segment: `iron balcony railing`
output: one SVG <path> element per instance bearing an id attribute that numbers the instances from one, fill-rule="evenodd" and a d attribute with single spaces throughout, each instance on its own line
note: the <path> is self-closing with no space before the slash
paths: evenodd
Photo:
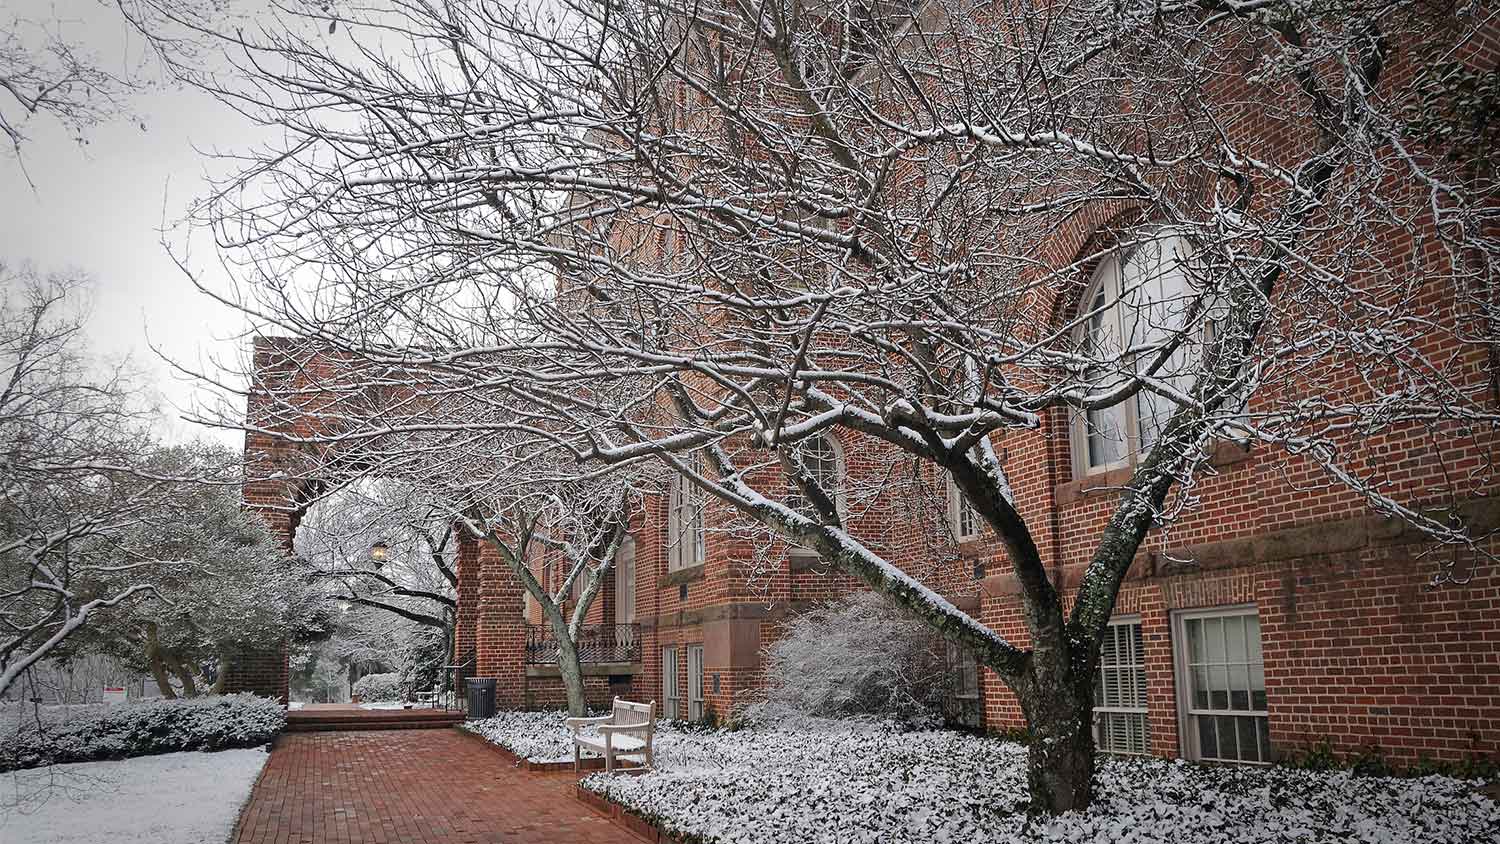
<path id="1" fill-rule="evenodd" d="M 641 645 L 639 624 L 631 623 L 611 625 L 588 625 L 582 628 L 576 644 L 581 663 L 641 662 Z M 558 662 L 558 642 L 549 627 L 527 625 L 526 663 L 534 665 L 552 665 Z"/>

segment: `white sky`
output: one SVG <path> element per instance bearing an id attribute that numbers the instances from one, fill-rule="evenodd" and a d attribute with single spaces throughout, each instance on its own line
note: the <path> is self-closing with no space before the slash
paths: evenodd
<path id="1" fill-rule="evenodd" d="M 57 125 L 36 119 L 25 126 L 32 142 L 24 150 L 25 173 L 9 153 L 0 153 L 0 260 L 16 265 L 29 260 L 43 271 L 79 266 L 93 275 L 96 285 L 89 336 L 96 353 L 112 357 L 128 355 L 148 373 L 171 418 L 163 422 L 163 434 L 175 441 L 208 433 L 238 447 L 243 437 L 232 432 L 214 433 L 178 419 L 177 410 L 205 397 L 201 385 L 172 372 L 149 348 L 148 339 L 174 359 L 192 366 L 212 366 L 211 357 L 237 359 L 244 345 L 235 337 L 244 322 L 234 313 L 196 291 L 160 245 L 162 224 L 180 219 L 191 200 L 203 192 L 209 162 L 199 150 L 243 148 L 258 135 L 245 120 L 201 92 L 169 86 L 141 94 L 130 104 L 145 121 L 146 129 L 124 119 L 94 128 L 80 147 Z M 97 53 L 106 66 L 140 56 L 141 45 L 111 6 L 88 0 L 3 0 L 6 15 L 62 18 L 69 36 Z M 222 288 L 226 278 L 218 268 L 211 239 L 201 234 L 191 239 L 191 264 L 211 286 Z M 171 242 L 185 244 L 183 230 L 169 232 Z"/>

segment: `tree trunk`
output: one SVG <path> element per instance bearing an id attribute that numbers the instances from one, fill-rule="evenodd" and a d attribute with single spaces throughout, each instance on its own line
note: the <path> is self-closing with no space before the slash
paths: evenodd
<path id="1" fill-rule="evenodd" d="M 1032 693 L 1023 700 L 1031 736 L 1027 765 L 1030 811 L 1051 814 L 1087 808 L 1092 798 L 1095 749 L 1092 733 L 1092 704 L 1089 684 L 1082 684 L 1085 688 L 1081 695 L 1077 689 L 1042 694 Z"/>
<path id="2" fill-rule="evenodd" d="M 225 687 L 230 663 L 227 658 L 221 656 L 218 661 L 218 666 L 214 682 L 208 693 L 212 695 L 218 695 L 222 694 Z"/>
<path id="3" fill-rule="evenodd" d="M 178 678 L 182 684 L 184 697 L 197 697 L 196 683 L 191 672 L 186 668 L 178 657 L 169 651 L 157 649 L 166 665 Z"/>
<path id="4" fill-rule="evenodd" d="M 582 670 L 577 650 L 572 641 L 565 637 L 559 637 L 558 646 L 558 664 L 560 673 L 567 695 L 569 714 L 574 717 L 584 717 L 587 713 L 587 707 Z"/>
<path id="5" fill-rule="evenodd" d="M 157 626 L 153 623 L 149 622 L 144 625 L 146 645 L 146 655 L 149 667 L 162 696 L 167 699 L 175 699 L 177 696 L 173 688 L 161 655 Z"/>

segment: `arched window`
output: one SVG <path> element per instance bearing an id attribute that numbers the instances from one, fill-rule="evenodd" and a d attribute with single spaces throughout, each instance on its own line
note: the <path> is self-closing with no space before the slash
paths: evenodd
<path id="1" fill-rule="evenodd" d="M 1155 349 L 1179 332 L 1190 332 L 1162 366 L 1149 374 L 1159 383 L 1184 394 L 1192 390 L 1206 334 L 1208 309 L 1194 309 L 1200 294 L 1194 272 L 1194 248 L 1186 238 L 1168 231 L 1146 231 L 1099 264 L 1084 295 L 1074 339 L 1078 349 L 1099 364 L 1084 375 L 1096 393 L 1120 386 L 1143 374 L 1157 358 Z M 1178 405 L 1168 397 L 1143 389 L 1115 405 L 1073 414 L 1072 429 L 1075 475 L 1080 476 L 1124 466 L 1150 450 Z"/>
<path id="2" fill-rule="evenodd" d="M 836 441 L 830 435 L 824 434 L 802 441 L 796 448 L 804 466 L 816 484 L 834 503 L 835 511 L 842 516 L 845 505 L 843 489 L 844 470 L 842 453 Z M 811 501 L 805 497 L 795 483 L 789 480 L 788 502 L 794 509 L 816 520 L 819 516 Z"/>
<path id="3" fill-rule="evenodd" d="M 668 571 L 675 571 L 700 565 L 705 561 L 704 498 L 692 482 L 680 475 L 674 475 L 669 483 L 668 542 Z M 701 473 L 702 468 L 701 456 L 695 453 L 689 459 L 693 471 Z"/>

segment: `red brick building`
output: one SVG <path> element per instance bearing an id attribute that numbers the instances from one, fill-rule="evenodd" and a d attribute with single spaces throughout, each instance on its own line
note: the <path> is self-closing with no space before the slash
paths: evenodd
<path id="1" fill-rule="evenodd" d="M 1500 572 L 1467 556 L 1452 560 L 1458 579 L 1432 589 L 1437 550 L 1403 521 L 1373 514 L 1359 495 L 1327 478 L 1307 459 L 1225 441 L 1214 454 L 1215 471 L 1195 481 L 1197 500 L 1170 529 L 1149 534 L 1121 594 L 1098 674 L 1097 740 L 1107 751 L 1257 763 L 1326 741 L 1343 754 L 1374 746 L 1397 763 L 1500 753 Z M 693 719 L 729 713 L 763 682 L 761 656 L 786 614 L 857 587 L 854 580 L 781 543 L 755 548 L 726 511 L 702 506 L 684 486 L 648 503 L 589 618 L 597 627 L 586 671 L 590 698 L 602 705 L 613 693 L 658 701 L 666 716 Z M 1040 429 L 996 438 L 1019 507 L 1061 592 L 1071 595 L 1149 432 L 1151 410 L 1132 401 L 1104 412 L 1120 443 L 1098 443 L 1076 413 L 1049 410 Z M 949 537 L 934 537 L 930 519 L 912 519 L 909 501 L 891 500 L 864 508 L 850 521 L 853 536 L 875 536 L 946 598 L 1018 645 L 1027 639 L 1005 554 L 959 500 L 920 504 L 941 512 Z M 456 651 L 476 676 L 497 678 L 502 707 L 556 706 L 563 700 L 555 671 L 546 666 L 544 638 L 516 580 L 489 548 L 468 539 L 459 547 L 459 601 Z M 1460 511 L 1478 536 L 1500 529 L 1500 511 L 1486 467 L 1496 462 L 1497 438 L 1413 425 L 1343 442 L 1349 466 L 1415 507 Z M 1135 231 L 1125 207 L 1099 207 L 1071 217 L 1049 239 L 1045 261 L 1063 267 Z M 1121 275 L 1133 256 L 1119 250 L 1038 309 L 1061 323 Z M 819 473 L 866 483 L 878 462 L 870 444 L 840 434 L 812 450 Z M 291 480 L 260 471 L 245 497 L 290 537 L 300 492 Z M 316 385 L 318 368 L 338 362 L 269 341 L 256 346 L 257 372 Z M 981 670 L 973 683 L 985 729 L 1021 727 L 1015 698 L 993 675 Z M 1454 343 L 1459 382 L 1483 383 L 1492 377 L 1488 358 L 1435 331 L 1432 352 Z M 302 454 L 270 434 L 251 433 L 246 451 L 265 468 L 295 464 Z M 1251 112 L 1239 129 L 1284 146 L 1305 142 L 1283 126 L 1263 125 Z M 1413 261 L 1411 240 L 1394 235 L 1383 258 L 1393 265 Z M 266 429 L 295 430 L 306 422 L 294 416 L 263 421 Z"/>
<path id="2" fill-rule="evenodd" d="M 1500 746 L 1500 585 L 1493 568 L 1477 565 L 1467 583 L 1428 587 L 1436 566 L 1427 540 L 1399 522 L 1370 514 L 1354 494 L 1332 485 L 1315 486 L 1289 458 L 1225 443 L 1215 461 L 1219 472 L 1199 484 L 1203 505 L 1164 535 L 1150 535 L 1115 609 L 1116 631 L 1104 648 L 1098 716 L 1100 746 L 1120 752 L 1255 761 L 1327 740 L 1342 753 L 1375 746 L 1396 761 L 1495 754 Z M 636 524 L 590 614 L 592 645 L 584 648 L 589 697 L 602 705 L 613 693 L 658 701 L 666 714 L 685 719 L 727 714 L 761 683 L 761 654 L 786 614 L 857 587 L 855 581 L 797 550 L 775 545 L 770 571 L 749 572 L 748 561 L 767 553 L 716 527 L 729 516 L 676 490 L 652 502 Z M 458 549 L 459 595 L 456 651 L 477 676 L 498 678 L 501 707 L 551 707 L 563 703 L 562 687 L 539 645 L 547 638 L 519 583 L 485 545 L 466 539 Z M 1127 467 L 1085 472 L 1067 415 L 1058 413 L 1047 428 L 999 441 L 1016 495 L 1064 591 L 1075 585 Z M 1005 556 L 956 501 L 940 519 L 955 537 L 928 570 L 930 585 L 1015 643 L 1026 641 Z M 1443 489 L 1436 474 L 1475 455 L 1424 452 L 1415 442 L 1370 443 L 1369 458 L 1414 489 Z M 246 490 L 247 501 L 290 538 L 296 527 L 296 506 L 308 480 L 255 480 Z M 1013 696 L 992 674 L 982 670 L 976 679 L 985 729 L 1022 726 Z M 889 509 L 867 509 L 852 523 L 853 533 L 919 536 L 931 525 L 913 525 L 894 501 Z M 281 659 L 247 659 L 231 685 L 286 694 Z M 829 442 L 824 472 L 853 477 L 867 470 L 858 442 Z M 296 464 L 301 450 L 264 433 L 249 435 L 249 453 L 263 464 Z M 1477 489 L 1460 506 L 1482 531 L 1500 526 L 1500 506 Z M 257 363 L 266 375 L 296 356 L 292 344 L 267 340 L 257 345 Z M 911 543 L 913 555 L 933 553 L 929 538 Z M 279 429 L 305 423 L 282 418 Z M 318 367 L 298 366 L 301 378 Z"/>

